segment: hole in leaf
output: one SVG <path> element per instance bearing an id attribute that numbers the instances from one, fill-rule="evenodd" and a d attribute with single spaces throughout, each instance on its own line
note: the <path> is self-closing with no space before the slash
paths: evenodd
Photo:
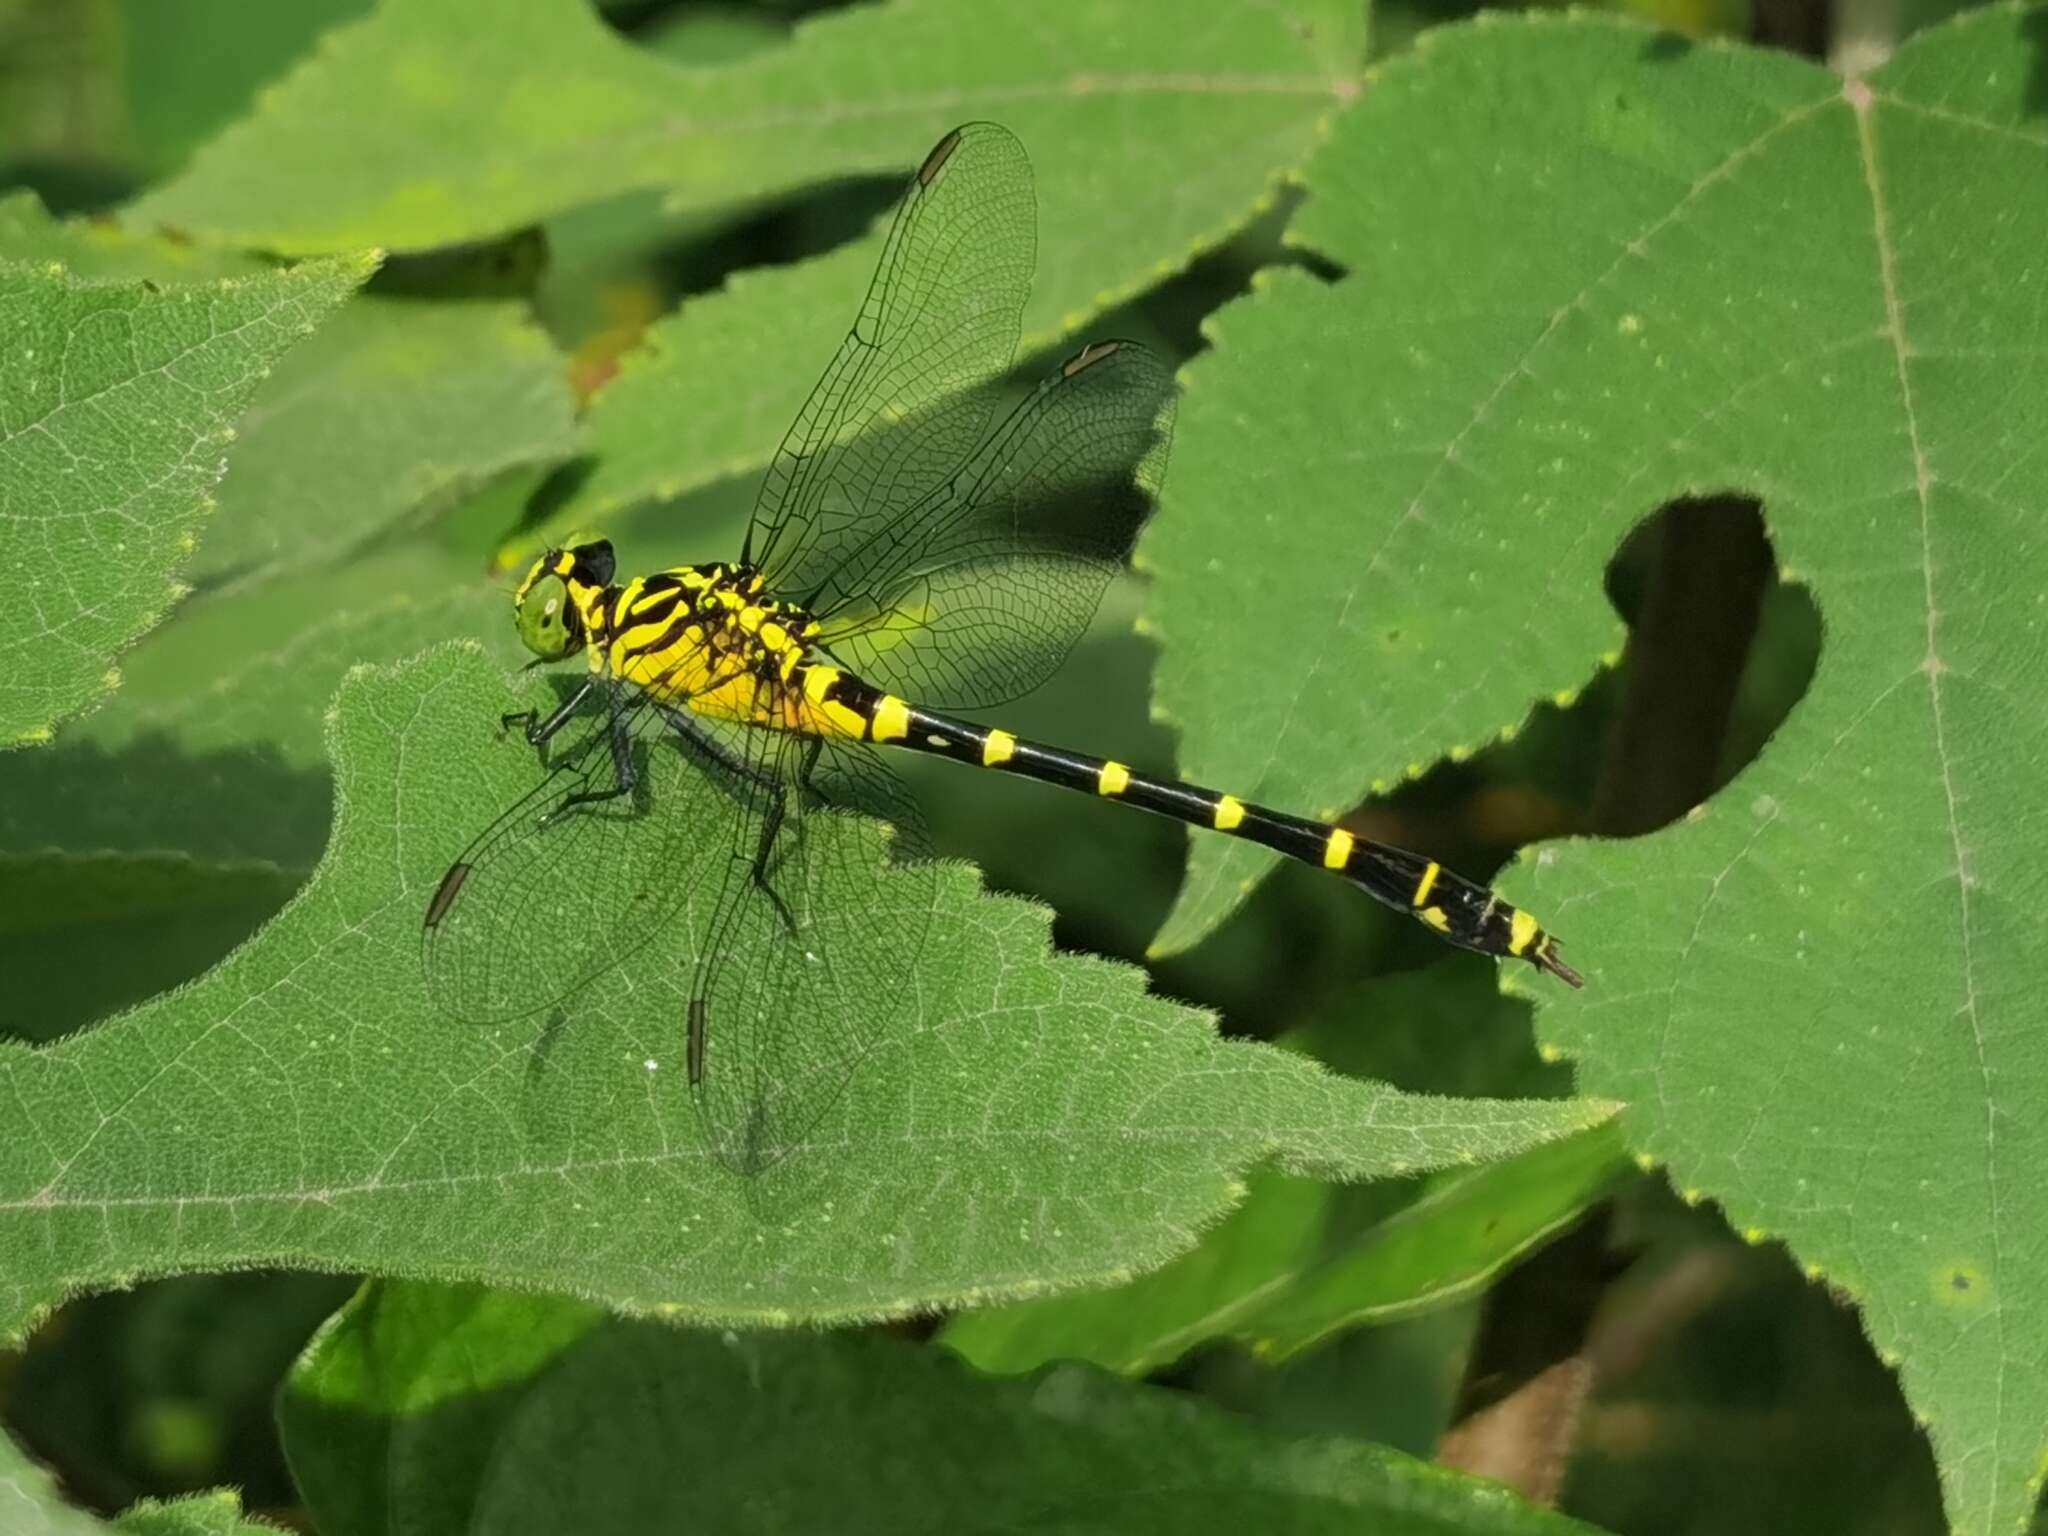
<path id="1" fill-rule="evenodd" d="M 1456 762 L 1447 757 L 1342 819 L 1354 833 L 1428 854 L 1472 879 L 1489 880 L 1521 846 L 1573 835 L 1635 836 L 1669 825 L 1712 796 L 1754 760 L 1803 695 L 1817 666 L 1822 626 L 1809 590 L 1782 579 L 1757 500 L 1730 495 L 1676 500 L 1646 517 L 1620 544 L 1606 574 L 1607 597 L 1630 630 L 1618 664 L 1594 674 L 1570 705 L 1539 704 L 1515 735 Z M 1302 997 L 1302 977 L 1319 976 L 1318 995 L 1334 977 L 1433 964 L 1445 957 L 1440 940 L 1402 915 L 1383 911 L 1316 871 L 1287 864 L 1277 871 L 1213 939 L 1159 969 L 1170 990 L 1235 1009 L 1244 1000 L 1261 1034 L 1283 1023 L 1277 999 Z"/>

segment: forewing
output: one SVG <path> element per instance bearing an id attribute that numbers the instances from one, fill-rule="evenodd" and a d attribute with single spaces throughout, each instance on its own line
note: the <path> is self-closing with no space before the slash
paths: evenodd
<path id="1" fill-rule="evenodd" d="M 846 553 L 815 601 L 823 643 L 836 659 L 878 685 L 934 708 L 973 708 L 1005 702 L 1033 689 L 1060 665 L 1084 631 L 1158 497 L 1170 445 L 1174 398 L 1171 374 L 1155 355 L 1133 342 L 1101 342 L 1083 350 L 1043 383 L 926 499 Z"/>
<path id="2" fill-rule="evenodd" d="M 801 600 L 870 532 L 915 505 L 970 452 L 986 431 L 995 396 L 977 387 L 1004 372 L 1011 362 L 1035 260 L 1036 212 L 1029 161 L 1015 137 L 997 124 L 973 123 L 952 131 L 935 147 L 906 189 L 859 316 L 786 436 L 764 479 L 744 553 L 780 595 Z"/>
<path id="3" fill-rule="evenodd" d="M 922 817 L 900 782 L 871 752 L 856 746 L 783 737 L 775 774 L 786 786 L 788 808 L 764 866 L 770 896 L 752 877 L 758 841 L 732 860 L 700 989 L 705 1031 L 702 1067 L 694 1091 L 708 1145 L 721 1162 L 741 1173 L 756 1174 L 801 1148 L 879 1038 L 911 1015 L 915 968 L 932 905 L 932 875 Z M 818 758 L 806 784 L 801 763 L 815 748 Z"/>

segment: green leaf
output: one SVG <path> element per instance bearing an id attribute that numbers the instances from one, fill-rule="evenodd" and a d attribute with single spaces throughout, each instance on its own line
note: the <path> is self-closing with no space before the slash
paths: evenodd
<path id="1" fill-rule="evenodd" d="M 1292 15 L 1235 0 L 1192 27 L 1171 0 L 1099 0 L 1050 10 L 1024 1 L 865 8 L 803 25 L 789 45 L 724 68 L 681 68 L 624 45 L 574 0 L 527 0 L 482 34 L 441 5 L 390 0 L 367 22 L 332 36 L 318 58 L 267 98 L 265 109 L 137 211 L 212 236 L 288 251 L 326 250 L 372 228 L 386 247 L 414 248 L 486 236 L 620 191 L 660 184 L 673 206 L 712 209 L 840 174 L 905 174 L 942 131 L 977 115 L 1000 118 L 1022 136 L 1036 164 L 1041 209 L 1038 278 L 1024 324 L 1030 344 L 1048 341 L 1173 270 L 1241 224 L 1314 143 L 1318 124 L 1351 93 L 1360 46 L 1357 7 L 1315 0 Z M 745 275 L 659 324 L 591 414 L 592 473 L 551 529 L 762 467 L 857 309 L 881 242 L 872 239 L 795 267 Z M 330 125 L 370 92 L 387 107 L 350 136 L 339 166 Z M 300 173 L 307 154 L 332 171 L 313 183 Z M 1176 172 L 1160 174 L 1159 145 L 1175 146 Z M 769 359 L 760 369 L 707 360 Z"/>
<path id="2" fill-rule="evenodd" d="M 1929 1428 L 1957 1528 L 2011 1530 L 2032 1503 L 2048 1419 L 2048 1293 L 2031 1253 L 2048 1153 L 2031 1108 L 2048 1095 L 2048 1041 L 2035 1025 L 2048 980 L 2030 788 L 2048 740 L 2039 671 L 2048 621 L 2048 549 L 2033 531 L 2048 472 L 2034 449 L 2048 303 L 2048 149 L 2030 105 L 2040 11 L 1997 6 L 1920 36 L 1866 82 L 1766 52 L 1683 46 L 1607 20 L 1555 19 L 1457 29 L 1393 65 L 1310 171 L 1299 235 L 1348 271 L 1333 287 L 1290 275 L 1216 318 L 1213 355 L 1192 368 L 1167 506 L 1149 536 L 1163 707 L 1181 722 L 1189 775 L 1300 812 L 1339 810 L 1413 763 L 1490 739 L 1545 695 L 1574 688 L 1620 640 L 1601 569 L 1631 525 L 1670 497 L 1735 489 L 1759 494 L 1785 572 L 1810 587 L 1827 628 L 1812 688 L 1754 765 L 1696 817 L 1651 839 L 1558 850 L 1509 885 L 1553 923 L 1589 979 L 1583 997 L 1547 992 L 1543 1033 L 1581 1060 L 1584 1087 L 1631 1102 L 1630 1138 L 1752 1236 L 1776 1235 L 1850 1297 Z M 1189 941 L 1227 911 L 1254 862 L 1202 841 L 1166 943 Z M 1252 539 L 1260 560 L 1223 558 Z"/>
<path id="3" fill-rule="evenodd" d="M 0 854 L 0 1036 L 45 1041 L 194 977 L 204 964 L 193 957 L 219 955 L 251 934 L 301 883 L 305 875 L 267 863 L 213 864 L 175 853 L 75 855 L 49 851 L 32 855 Z"/>
<path id="4" fill-rule="evenodd" d="M 0 1432 L 0 1514 L 5 1516 L 8 1530 L 26 1536 L 88 1536 L 106 1529 L 99 1521 L 66 1505 L 55 1490 L 54 1479 L 43 1469 L 31 1463 L 11 1437 Z"/>
<path id="5" fill-rule="evenodd" d="M 565 362 L 520 302 L 465 291 L 458 270 L 409 291 L 366 293 L 350 303 L 266 377 L 237 426 L 218 505 L 190 573 L 196 581 L 248 580 L 325 562 L 377 539 L 408 513 L 438 504 L 518 466 L 555 464 L 576 450 L 576 430 Z M 81 277 L 186 282 L 269 271 L 257 258 L 133 231 L 109 220 L 58 221 L 28 194 L 0 199 L 0 259 L 62 262 Z"/>
<path id="6" fill-rule="evenodd" d="M 1191 239 L 1216 232 L 1220 210 L 1243 207 L 1311 141 L 1316 121 L 1350 91 L 1361 44 L 1357 7 L 1301 0 L 1287 11 L 1240 1 L 1207 9 L 1197 26 L 1170 0 L 1091 0 L 1050 10 L 1021 0 L 871 7 L 801 25 L 785 48 L 723 68 L 682 68 L 619 39 L 579 0 L 523 0 L 496 8 L 490 28 L 435 0 L 386 0 L 370 18 L 326 35 L 316 55 L 263 97 L 256 113 L 202 151 L 188 171 L 138 204 L 139 216 L 227 243 L 302 254 L 370 244 L 406 251 L 484 239 L 622 191 L 662 185 L 679 206 L 725 205 L 841 174 L 908 171 L 931 141 L 962 120 L 996 116 L 1088 190 L 1071 194 L 1100 218 L 1084 249 L 1123 252 L 1118 274 L 1090 262 L 1084 289 L 1063 266 L 1049 274 L 1075 305 L 1109 281 L 1128 285 L 1159 261 L 1184 261 Z M 1157 174 L 1157 145 L 1181 144 L 1195 184 Z"/>
<path id="7" fill-rule="evenodd" d="M 721 257 L 714 239 L 729 222 L 729 215 L 713 209 L 678 212 L 666 207 L 663 193 L 649 188 L 569 210 L 550 218 L 543 227 L 549 259 L 532 298 L 538 318 L 565 344 L 576 344 L 586 392 L 615 371 L 618 359 L 681 294 L 704 283 L 699 271 L 716 271 Z M 634 32 L 636 43 L 674 64 L 694 68 L 727 66 L 786 43 L 788 21 L 765 9 L 687 8 L 662 12 Z M 695 261 L 674 262 L 678 246 L 699 245 Z"/>
<path id="8" fill-rule="evenodd" d="M 262 743 L 292 767 L 327 768 L 323 717 L 344 674 L 358 663 L 393 662 L 453 637 L 476 637 L 509 666 L 530 659 L 513 630 L 508 590 L 484 580 L 474 566 L 410 542 L 328 571 L 288 575 L 217 601 L 198 603 L 133 656 L 121 705 L 85 723 L 81 736 L 111 746 L 164 735 L 194 753 L 225 751 Z"/>
<path id="9" fill-rule="evenodd" d="M 323 718 L 344 675 L 357 665 L 394 662 L 455 637 L 473 637 L 508 669 L 529 658 L 512 629 L 505 590 L 483 582 L 474 566 L 411 539 L 330 570 L 283 576 L 190 604 L 125 659 L 120 694 L 43 753 L 0 756 L 0 850 L 146 853 L 171 848 L 210 864 L 268 863 L 308 873 L 328 842 L 333 806 Z M 37 966 L 26 984 L 42 985 Z"/>
<path id="10" fill-rule="evenodd" d="M 0 197 L 0 259 L 23 264 L 61 263 L 75 277 L 93 280 L 147 279 L 160 283 L 193 283 L 272 271 L 271 265 L 252 255 L 139 232 L 108 219 L 64 220 L 51 215 L 33 192 L 22 191 Z"/>
<path id="11" fill-rule="evenodd" d="M 586 1339 L 606 1331 L 607 1314 L 598 1306 L 568 1298 L 539 1298 L 477 1287 L 367 1282 L 312 1340 L 283 1382 L 277 1401 L 278 1424 L 293 1480 L 327 1536 L 368 1536 L 397 1528 L 471 1530 L 479 1499 L 496 1476 L 499 1444 L 524 1404 L 547 1394 L 550 1369 Z"/>
<path id="12" fill-rule="evenodd" d="M 1612 1126 L 1603 1126 L 1496 1163 L 1350 1191 L 1277 1170 L 1259 1170 L 1244 1201 L 1180 1259 L 1111 1290 L 1031 1299 L 956 1315 L 940 1334 L 943 1342 L 983 1371 L 1028 1371 L 1060 1359 L 1083 1360 L 1132 1375 L 1160 1370 L 1197 1345 L 1233 1338 L 1269 1359 L 1286 1358 L 1343 1328 L 1389 1323 L 1474 1297 L 1499 1273 L 1613 1192 L 1634 1170 Z M 1527 1005 L 1501 997 L 1484 968 L 1453 961 L 1427 970 L 1375 981 L 1348 992 L 1283 1042 L 1349 1072 L 1384 1077 L 1412 1092 L 1530 1091 L 1555 1075 L 1536 1066 L 1528 1044 Z"/>
<path id="13" fill-rule="evenodd" d="M 1479 1296 L 1508 1267 L 1553 1237 L 1627 1180 L 1634 1170 L 1613 1127 L 1603 1127 L 1484 1167 L 1435 1175 L 1391 1214 L 1354 1232 L 1332 1233 L 1342 1206 L 1336 1190 L 1315 1181 L 1272 1171 L 1253 1176 L 1243 1205 L 1207 1233 L 1194 1251 L 1114 1291 L 1028 1300 L 956 1317 L 942 1333 L 943 1342 L 982 1370 L 1024 1372 L 1058 1360 L 1083 1360 L 1133 1376 L 1165 1368 L 1195 1346 L 1231 1338 L 1270 1360 L 1285 1360 L 1345 1329 L 1396 1322 Z"/>
<path id="14" fill-rule="evenodd" d="M 1231 3 L 1204 12 L 1204 26 L 1187 27 L 1184 9 L 1147 0 L 1096 0 L 1058 9 L 953 5 L 866 11 L 808 29 L 788 62 L 821 55 L 826 42 L 910 58 L 930 47 L 989 72 L 988 95 L 953 91 L 943 111 L 884 116 L 864 158 L 847 158 L 856 141 L 839 135 L 794 166 L 907 172 L 927 142 L 962 117 L 996 116 L 1018 133 L 1032 159 L 1039 207 L 1037 275 L 1024 317 L 1024 352 L 1046 346 L 1219 242 L 1253 213 L 1273 181 L 1296 168 L 1315 141 L 1317 126 L 1349 92 L 1357 57 L 1355 8 L 1308 6 L 1298 24 L 1273 11 Z M 864 240 L 795 266 L 737 273 L 722 290 L 689 303 L 653 327 L 590 411 L 592 468 L 550 530 L 605 520 L 637 500 L 669 497 L 719 478 L 755 473 L 765 463 L 860 306 L 887 230 L 879 226 Z M 766 368 L 707 367 L 707 359 L 767 358 Z M 997 82 L 1050 71 L 1035 88 Z M 1160 145 L 1172 145 L 1174 170 L 1161 174 Z M 1126 37 L 1144 56 L 1121 57 Z"/>
<path id="15" fill-rule="evenodd" d="M 186 0 L 169 7 L 152 0 L 11 0 L 0 11 L 0 162 L 8 184 L 23 182 L 41 188 L 68 212 L 102 208 L 177 167 L 201 141 L 246 111 L 258 88 L 308 48 L 322 29 L 366 11 L 371 0 L 298 0 L 288 5 L 250 7 L 237 0 Z"/>
<path id="16" fill-rule="evenodd" d="M 1196 1247 L 1163 1267 L 1110 1289 L 1023 1300 L 955 1315 L 941 1332 L 940 1341 L 976 1368 L 996 1375 L 1028 1372 L 1059 1361 L 1081 1361 L 1136 1377 L 1170 1366 L 1190 1349 L 1219 1339 L 1244 1338 L 1271 1295 L 1315 1263 L 1331 1203 L 1329 1188 L 1314 1180 L 1273 1170 L 1258 1170 L 1248 1180 L 1243 1203 L 1203 1236 Z"/>
<path id="17" fill-rule="evenodd" d="M 265 379 L 237 428 L 221 493 L 192 572 L 214 584 L 123 661 L 123 687 L 111 704 L 68 732 L 55 762 L 32 762 L 17 754 L 0 765 L 0 848 L 178 849 L 209 859 L 267 859 L 309 869 L 325 841 L 329 810 L 323 785 L 288 782 L 298 768 L 325 774 L 319 715 L 350 664 L 396 659 L 455 632 L 512 639 L 501 622 L 503 595 L 484 587 L 480 559 L 454 557 L 436 542 L 393 537 L 408 518 L 418 518 L 482 479 L 509 486 L 508 466 L 548 466 L 573 451 L 575 431 L 563 360 L 513 301 L 441 295 L 434 292 L 361 296 Z M 253 261 L 128 232 L 107 221 L 52 221 L 31 198 L 0 201 L 0 256 L 60 258 L 95 275 L 181 279 L 263 269 Z M 489 544 L 518 514 L 510 502 L 498 508 Z"/>
<path id="18" fill-rule="evenodd" d="M 0 396 L 0 561 L 23 585 L 0 648 L 0 743 L 43 737 L 52 722 L 112 687 L 111 658 L 157 620 L 179 593 L 172 575 L 190 552 L 222 469 L 231 426 L 266 372 L 368 276 L 375 258 L 353 257 L 181 288 L 82 281 L 59 266 L 0 265 L 0 350 L 11 362 Z"/>
<path id="19" fill-rule="evenodd" d="M 225 1489 L 169 1501 L 143 1500 L 110 1524 L 64 1503 L 47 1472 L 30 1462 L 9 1436 L 0 1433 L 0 1527 L 11 1536 L 100 1536 L 112 1530 L 135 1536 L 264 1536 L 275 1528 L 242 1520 L 239 1496 Z"/>
<path id="20" fill-rule="evenodd" d="M 219 1489 L 171 1500 L 144 1499 L 120 1515 L 111 1528 L 128 1536 L 275 1536 L 276 1526 L 244 1519 L 240 1497 L 234 1489 Z"/>
<path id="21" fill-rule="evenodd" d="M 372 295 L 359 299 L 281 365 L 256 396 L 240 428 L 215 519 L 193 566 L 195 579 L 240 579 L 323 563 L 380 535 L 403 516 L 469 489 L 514 466 L 560 461 L 576 448 L 574 410 L 562 359 L 519 302 L 475 299 L 453 302 Z"/>
<path id="22" fill-rule="evenodd" d="M 121 54 L 130 161 L 139 180 L 154 181 L 183 164 L 210 137 L 248 109 L 259 89 L 305 55 L 324 31 L 365 14 L 372 0 L 296 0 L 288 5 L 250 7 L 241 0 L 183 0 L 170 8 L 152 0 L 120 0 Z"/>
<path id="23" fill-rule="evenodd" d="M 310 1347 L 288 1383 L 280 1408 L 293 1470 L 329 1536 L 363 1536 L 395 1528 L 614 1532 L 832 1529 L 839 1532 L 1229 1530 L 1420 1533 L 1562 1533 L 1592 1529 L 1523 1503 L 1505 1490 L 1357 1441 L 1279 1436 L 1185 1397 L 1064 1367 L 1029 1383 L 982 1380 L 937 1352 L 874 1336 L 718 1336 L 601 1317 L 582 1304 L 414 1285 L 369 1286 Z"/>
<path id="24" fill-rule="evenodd" d="M 1475 1299 L 1508 1268 L 1561 1233 L 1635 1175 L 1619 1135 L 1611 1125 L 1480 1168 L 1433 1176 L 1415 1202 L 1385 1220 L 1351 1248 L 1298 1275 L 1264 1307 L 1254 1326 L 1241 1335 L 1268 1359 L 1287 1359 L 1345 1328 L 1404 1320 L 1452 1303 Z"/>
<path id="25" fill-rule="evenodd" d="M 678 920 L 555 1015 L 487 1029 L 453 1022 L 428 1005 L 420 972 L 420 923 L 428 896 L 471 832 L 534 782 L 532 754 L 498 739 L 498 716 L 520 697 L 479 653 L 460 647 L 345 684 L 332 725 L 338 803 L 333 844 L 308 889 L 255 941 L 194 986 L 43 1050 L 0 1049 L 0 1099 L 21 1106 L 28 1132 L 0 1145 L 0 1333 L 13 1333 L 66 1293 L 136 1275 L 267 1263 L 498 1280 L 728 1321 L 869 1316 L 1091 1280 L 1165 1261 L 1238 1196 L 1243 1169 L 1262 1159 L 1358 1179 L 1498 1158 L 1603 1121 L 1605 1105 L 1440 1100 L 1334 1079 L 1297 1056 L 1217 1039 L 1204 1015 L 1148 997 L 1136 970 L 1047 952 L 1044 910 L 981 895 L 969 870 L 941 866 L 915 995 L 874 999 L 876 1046 L 802 1154 L 753 1179 L 730 1174 L 706 1155 L 683 1072 L 681 1003 L 696 967 L 693 925 Z M 724 828 L 708 828 L 677 856 L 675 879 L 692 882 L 725 863 Z M 892 875 L 834 867 L 827 899 L 873 908 Z M 680 753 L 648 760 L 653 804 L 682 789 Z M 842 970 L 866 965 L 857 931 L 835 957 Z M 529 680 L 528 703 L 554 697 Z"/>

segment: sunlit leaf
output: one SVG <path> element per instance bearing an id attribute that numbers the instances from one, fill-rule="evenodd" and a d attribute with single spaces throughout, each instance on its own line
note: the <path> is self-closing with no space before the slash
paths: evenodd
<path id="1" fill-rule="evenodd" d="M 0 353 L 10 360 L 0 387 L 0 563 L 18 574 L 15 601 L 0 644 L 0 744 L 46 733 L 51 723 L 113 686 L 113 656 L 158 620 L 180 591 L 173 576 L 190 554 L 224 465 L 231 426 L 266 373 L 368 275 L 374 259 L 353 257 L 188 286 L 81 280 L 59 265 L 0 264 Z"/>
<path id="2" fill-rule="evenodd" d="M 1580 1059 L 1585 1087 L 1629 1101 L 1631 1139 L 1754 1237 L 1775 1236 L 1853 1301 L 1931 1435 L 1958 1529 L 2011 1530 L 2034 1501 L 2048 1415 L 2048 1339 L 2032 1197 L 2048 1170 L 2032 1107 L 2048 1095 L 2044 886 L 2032 782 L 2048 741 L 2048 568 L 2035 527 L 2048 487 L 2037 419 L 2048 312 L 2048 142 L 2039 119 L 2038 11 L 1996 6 L 1920 36 L 1866 81 L 1772 53 L 1688 45 L 1607 20 L 1559 18 L 1457 29 L 1394 63 L 1310 169 L 1298 237 L 1346 269 L 1334 285 L 1290 275 L 1214 319 L 1215 354 L 1192 368 L 1167 505 L 1148 538 L 1163 707 L 1180 725 L 1189 776 L 1301 812 L 1339 811 L 1415 765 L 1498 736 L 1540 699 L 1581 686 L 1622 636 L 1601 589 L 1602 568 L 1631 526 L 1669 498 L 1729 490 L 1757 495 L 1786 575 L 1810 587 L 1826 630 L 1812 688 L 1752 767 L 1687 824 L 1638 842 L 1557 850 L 1506 886 L 1550 921 L 1589 980 L 1582 997 L 1547 991 L 1543 1033 Z M 1227 912 L 1260 862 L 1214 839 L 1198 843 L 1166 944 L 1191 941 Z"/>
<path id="3" fill-rule="evenodd" d="M 730 1174 L 706 1154 L 684 1076 L 682 1022 L 703 901 L 555 1014 L 487 1028 L 451 1021 L 428 1004 L 420 973 L 420 924 L 429 894 L 473 829 L 534 781 L 532 754 L 499 738 L 497 717 L 515 698 L 499 668 L 458 647 L 392 670 L 359 672 L 343 690 L 332 727 L 338 823 L 326 860 L 304 893 L 252 943 L 199 983 L 51 1048 L 0 1048 L 0 1095 L 22 1108 L 23 1133 L 0 1144 L 0 1331 L 12 1333 L 66 1293 L 139 1274 L 269 1263 L 508 1281 L 706 1318 L 753 1320 L 869 1316 L 1088 1280 L 1166 1260 L 1230 1203 L 1245 1167 L 1266 1157 L 1338 1177 L 1363 1178 L 1497 1158 L 1602 1121 L 1601 1104 L 1434 1099 L 1334 1078 L 1298 1056 L 1218 1039 L 1204 1014 L 1148 997 L 1136 970 L 1047 951 L 1043 909 L 980 895 L 970 871 L 943 866 L 914 995 L 873 998 L 874 1050 L 804 1147 L 762 1176 Z M 674 864 L 678 882 L 725 864 L 724 830 L 707 827 Z M 895 875 L 832 871 L 829 898 L 874 907 Z M 646 764 L 655 807 L 688 770 L 667 750 Z M 863 965 L 857 933 L 833 964 Z"/>

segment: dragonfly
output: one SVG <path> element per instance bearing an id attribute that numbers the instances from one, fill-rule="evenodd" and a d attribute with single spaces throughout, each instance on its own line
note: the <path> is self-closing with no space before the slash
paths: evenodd
<path id="1" fill-rule="evenodd" d="M 739 558 L 622 577 L 610 540 L 575 533 L 534 560 L 512 596 L 517 631 L 537 664 L 583 659 L 585 671 L 555 709 L 504 715 L 545 758 L 545 776 L 478 835 L 447 869 L 424 913 L 423 964 L 437 1004 L 456 1017 L 491 1023 L 537 1014 L 587 991 L 668 924 L 688 925 L 696 956 L 686 992 L 654 999 L 683 1024 L 688 1079 L 709 1151 L 730 1169 L 757 1174 L 802 1147 L 874 1045 L 878 1018 L 912 991 L 932 908 L 929 830 L 881 748 L 915 752 L 1072 789 L 1242 839 L 1338 875 L 1466 950 L 1523 960 L 1576 988 L 1583 984 L 1537 919 L 1432 859 L 1206 787 L 1161 778 L 951 713 L 1007 704 L 1043 683 L 1076 646 L 1160 495 L 1176 398 L 1171 371 L 1142 344 L 1113 338 L 1086 344 L 1020 399 L 1005 391 L 1035 261 L 1036 209 L 1030 161 L 1010 131 L 985 121 L 947 132 L 908 181 L 859 314 L 768 465 Z"/>

